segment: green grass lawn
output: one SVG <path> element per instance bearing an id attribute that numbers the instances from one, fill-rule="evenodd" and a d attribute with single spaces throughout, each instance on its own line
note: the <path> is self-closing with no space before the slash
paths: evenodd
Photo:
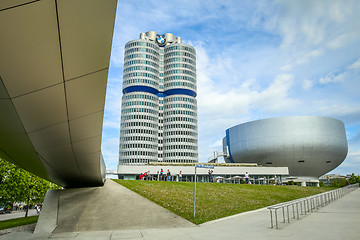
<path id="1" fill-rule="evenodd" d="M 16 227 L 24 225 L 36 223 L 38 219 L 39 216 L 32 216 L 28 217 L 24 217 L 13 219 L 6 220 L 2 221 L 0 221 L 0 230 Z"/>
<path id="2" fill-rule="evenodd" d="M 114 181 L 152 201 L 182 217 L 196 224 L 199 224 L 216 219 L 236 214 L 261 208 L 279 203 L 288 201 L 332 190 L 333 188 L 308 187 L 290 186 L 257 185 L 235 184 L 198 183 L 197 184 L 197 197 L 196 218 L 193 217 L 194 183 L 186 182 L 143 181 L 135 180 L 114 180 Z"/>

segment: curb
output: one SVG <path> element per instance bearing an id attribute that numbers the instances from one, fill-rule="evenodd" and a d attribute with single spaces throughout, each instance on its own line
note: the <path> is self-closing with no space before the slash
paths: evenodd
<path id="1" fill-rule="evenodd" d="M 0 230 L 0 236 L 3 235 L 14 232 L 33 232 L 35 228 L 36 224 L 37 223 L 32 223 L 34 224 L 29 224 L 16 227 Z"/>

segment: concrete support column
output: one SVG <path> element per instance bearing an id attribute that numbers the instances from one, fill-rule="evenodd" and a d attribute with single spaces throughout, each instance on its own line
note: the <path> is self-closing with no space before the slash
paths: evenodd
<path id="1" fill-rule="evenodd" d="M 51 233 L 57 227 L 58 211 L 58 206 L 60 194 L 61 193 L 59 192 L 63 190 L 48 190 L 46 194 L 42 209 L 37 223 L 35 228 L 34 233 Z"/>

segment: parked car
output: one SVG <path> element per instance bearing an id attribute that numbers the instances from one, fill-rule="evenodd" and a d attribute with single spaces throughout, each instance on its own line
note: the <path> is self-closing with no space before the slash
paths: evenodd
<path id="1" fill-rule="evenodd" d="M 0 214 L 9 213 L 11 213 L 11 209 L 9 209 L 5 206 L 0 206 Z"/>

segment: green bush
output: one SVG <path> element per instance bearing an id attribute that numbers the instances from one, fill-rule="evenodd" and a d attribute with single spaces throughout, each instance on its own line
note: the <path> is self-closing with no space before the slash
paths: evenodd
<path id="1" fill-rule="evenodd" d="M 352 175 L 349 180 L 350 184 L 353 184 L 360 183 L 360 176 L 355 176 L 355 175 L 353 172 Z"/>
<path id="2" fill-rule="evenodd" d="M 335 178 L 337 179 L 333 179 L 331 182 L 330 187 L 341 188 L 339 187 L 344 187 L 346 186 L 346 182 L 347 180 L 343 178 Z"/>

